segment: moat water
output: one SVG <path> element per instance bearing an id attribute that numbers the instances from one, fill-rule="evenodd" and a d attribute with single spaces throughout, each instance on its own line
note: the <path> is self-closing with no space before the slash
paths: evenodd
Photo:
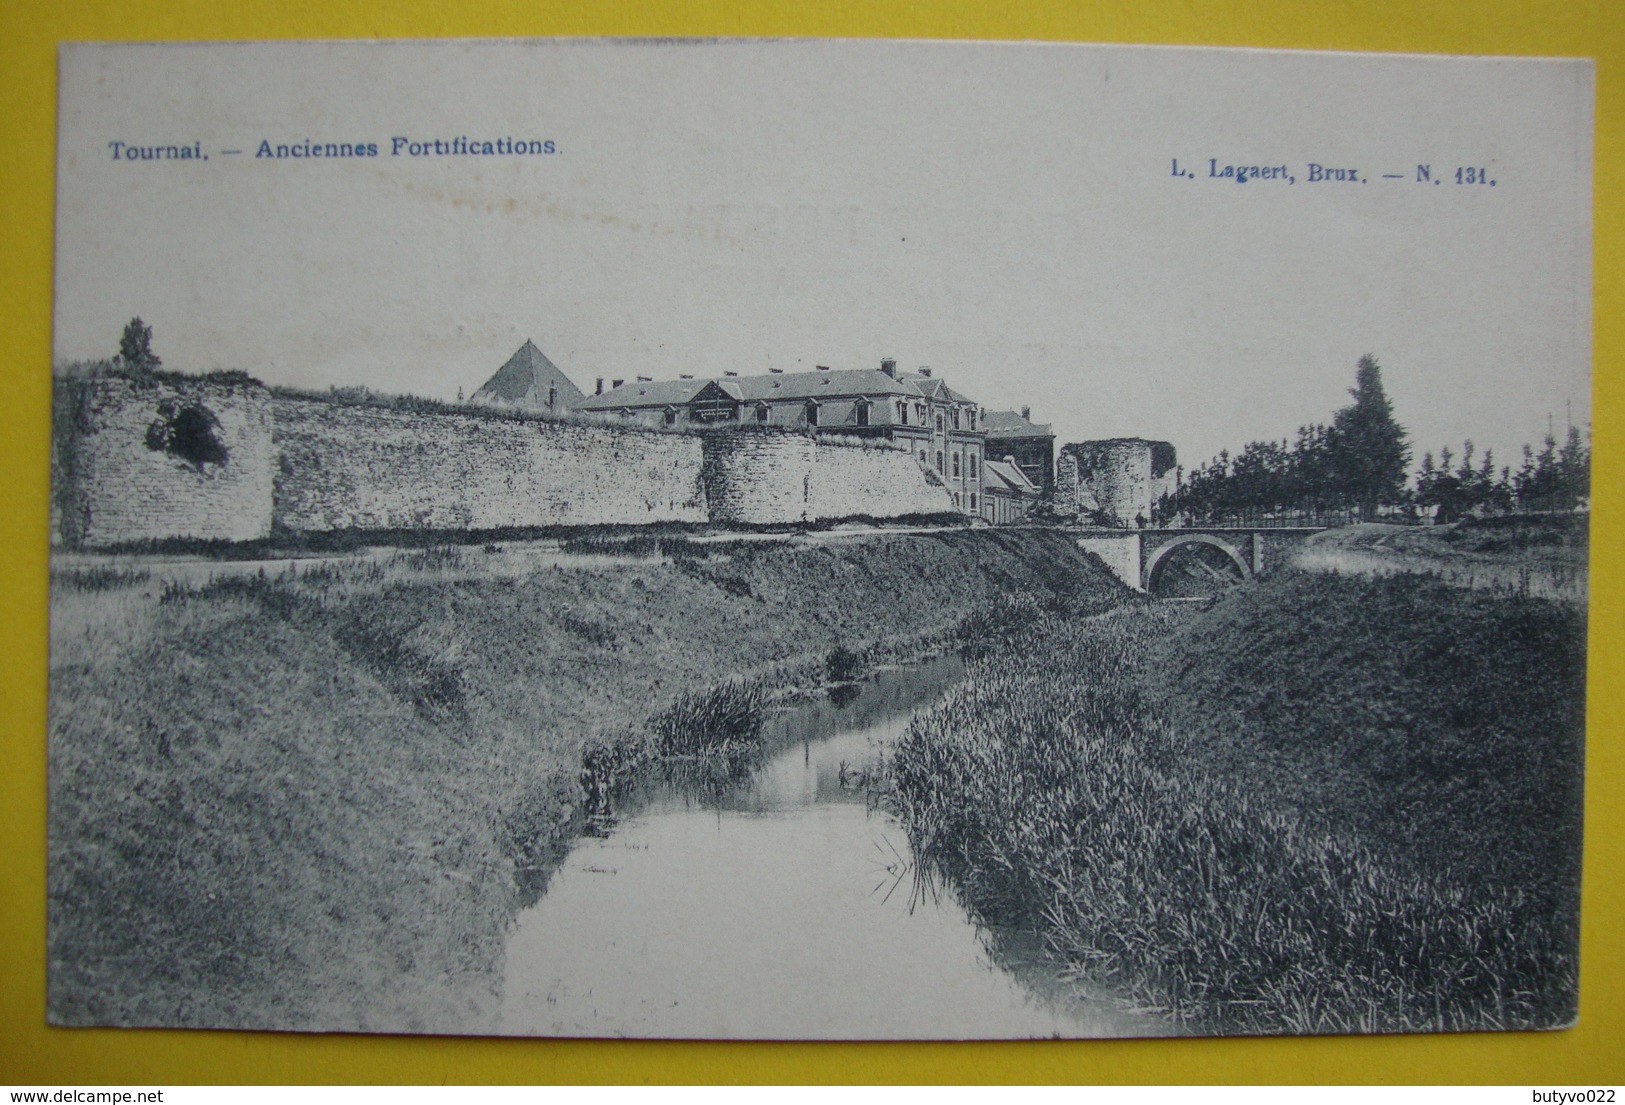
<path id="1" fill-rule="evenodd" d="M 509 1034 L 675 1038 L 939 1038 L 1145 1035 L 1167 1030 L 1106 1002 L 1088 1002 L 1010 939 L 991 940 L 946 891 L 934 892 L 917 877 L 906 836 L 894 817 L 871 808 L 858 775 L 905 729 L 914 711 L 937 700 L 963 673 L 958 658 L 946 657 L 912 668 L 881 673 L 837 702 L 824 700 L 788 709 L 771 720 L 766 740 L 776 752 L 744 782 L 709 794 L 668 786 L 655 790 L 602 837 L 584 838 L 569 854 L 538 901 L 521 913 L 508 942 L 500 1031 Z"/>

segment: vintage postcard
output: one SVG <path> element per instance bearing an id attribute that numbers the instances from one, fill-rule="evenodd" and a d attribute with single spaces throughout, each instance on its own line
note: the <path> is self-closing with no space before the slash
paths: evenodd
<path id="1" fill-rule="evenodd" d="M 62 1025 L 732 1039 L 935 1039 L 1560 1029 L 1576 1018 L 1589 538 L 1592 64 L 1586 62 L 947 42 L 650 40 L 78 45 L 61 50 L 55 319 L 49 745 L 49 1019 Z"/>

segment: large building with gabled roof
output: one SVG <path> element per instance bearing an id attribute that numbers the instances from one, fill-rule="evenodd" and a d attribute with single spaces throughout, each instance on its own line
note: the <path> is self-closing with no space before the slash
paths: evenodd
<path id="1" fill-rule="evenodd" d="M 509 360 L 483 385 L 472 396 L 473 401 L 519 407 L 523 409 L 564 413 L 574 409 L 587 396 L 528 338 Z"/>
<path id="2" fill-rule="evenodd" d="M 983 510 L 984 414 L 978 402 L 952 389 L 926 367 L 914 373 L 899 373 L 894 359 L 884 359 L 878 369 L 836 370 L 821 366 L 811 372 L 784 373 L 774 369 L 759 375 L 724 374 L 718 377 L 688 377 L 659 381 L 645 377 L 611 381 L 611 387 L 579 402 L 577 411 L 636 420 L 665 428 L 698 430 L 749 427 L 888 440 L 908 449 L 931 479 L 943 483 L 962 512 L 979 517 Z"/>
<path id="3" fill-rule="evenodd" d="M 1051 425 L 1031 423 L 1031 407 L 1024 407 L 1019 411 L 990 411 L 986 413 L 985 425 L 987 437 L 986 455 L 990 462 L 1013 459 L 1029 482 L 1036 486 L 1040 493 L 1051 493 L 1054 486 L 1054 451 L 1055 439 Z"/>

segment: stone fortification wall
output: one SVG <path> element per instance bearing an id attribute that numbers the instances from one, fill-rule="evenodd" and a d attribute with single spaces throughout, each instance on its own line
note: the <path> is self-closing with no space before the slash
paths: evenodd
<path id="1" fill-rule="evenodd" d="M 1150 521 L 1153 506 L 1162 495 L 1173 490 L 1177 479 L 1174 449 L 1169 443 L 1132 439 L 1121 439 L 1068 444 L 1062 449 L 1058 495 L 1068 495 L 1071 511 L 1111 524 L 1134 525 L 1137 519 Z"/>
<path id="2" fill-rule="evenodd" d="M 271 533 L 274 453 L 270 399 L 266 389 L 253 381 L 131 375 L 57 381 L 53 439 L 53 540 L 72 546 L 100 546 L 177 537 L 211 540 L 248 541 Z"/>
<path id="3" fill-rule="evenodd" d="M 880 517 L 951 512 L 955 509 L 945 488 L 931 485 L 908 451 L 877 442 L 862 446 L 822 442 L 800 435 L 745 431 L 721 431 L 704 436 L 707 493 L 713 522 L 763 524 L 804 522 L 862 515 Z"/>
<path id="4" fill-rule="evenodd" d="M 769 524 L 811 520 L 811 472 L 816 443 L 808 436 L 789 434 L 719 431 L 704 436 L 704 478 L 711 520 L 724 523 Z"/>
<path id="5" fill-rule="evenodd" d="M 251 540 L 282 530 L 301 532 L 397 529 L 459 530 L 668 522 L 789 523 L 863 515 L 884 517 L 953 511 L 947 489 L 930 483 L 908 452 L 882 443 L 839 444 L 795 434 L 729 431 L 699 436 L 664 433 L 622 425 L 549 421 L 510 412 L 423 408 L 274 394 L 252 380 L 105 376 L 61 383 L 53 442 L 53 537 L 77 548 L 176 538 Z"/>
<path id="6" fill-rule="evenodd" d="M 297 531 L 418 528 L 451 529 L 705 521 L 708 515 L 700 479 L 701 443 L 695 437 L 622 428 L 453 412 L 418 412 L 281 397 L 274 400 L 276 448 L 275 517 L 279 527 Z"/>
<path id="7" fill-rule="evenodd" d="M 946 486 L 932 485 L 908 449 L 873 441 L 862 447 L 820 442 L 814 457 L 811 487 L 814 518 L 823 519 L 862 516 L 882 518 L 914 514 L 959 513 Z"/>

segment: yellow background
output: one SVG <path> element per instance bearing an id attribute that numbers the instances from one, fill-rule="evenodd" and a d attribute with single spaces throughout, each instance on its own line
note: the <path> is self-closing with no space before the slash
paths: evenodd
<path id="1" fill-rule="evenodd" d="M 830 1081 L 1241 1082 L 1616 1084 L 1625 1081 L 1625 1024 L 1621 783 L 1621 576 L 1611 556 L 1619 544 L 1622 451 L 1616 437 L 1625 391 L 1618 367 L 1625 339 L 1625 196 L 1615 183 L 1625 172 L 1625 3 L 1546 0 L 1414 0 L 1410 2 L 1127 0 L 1044 0 L 1014 8 L 979 0 L 832 3 L 819 10 L 761 0 L 446 2 L 442 0 L 252 0 L 138 0 L 88 3 L 0 0 L 0 253 L 5 293 L 0 304 L 0 462 L 13 501 L 0 514 L 5 570 L 0 576 L 0 943 L 0 1084 L 340 1082 Z M 769 1045 L 529 1041 L 50 1029 L 44 1023 L 46 628 L 48 457 L 56 74 L 56 44 L 61 41 L 551 36 L 811 36 L 1065 40 L 1431 53 L 1590 56 L 1598 58 L 1595 218 L 1595 473 L 1586 848 L 1580 1022 L 1566 1033 L 1419 1037 L 969 1044 Z"/>

